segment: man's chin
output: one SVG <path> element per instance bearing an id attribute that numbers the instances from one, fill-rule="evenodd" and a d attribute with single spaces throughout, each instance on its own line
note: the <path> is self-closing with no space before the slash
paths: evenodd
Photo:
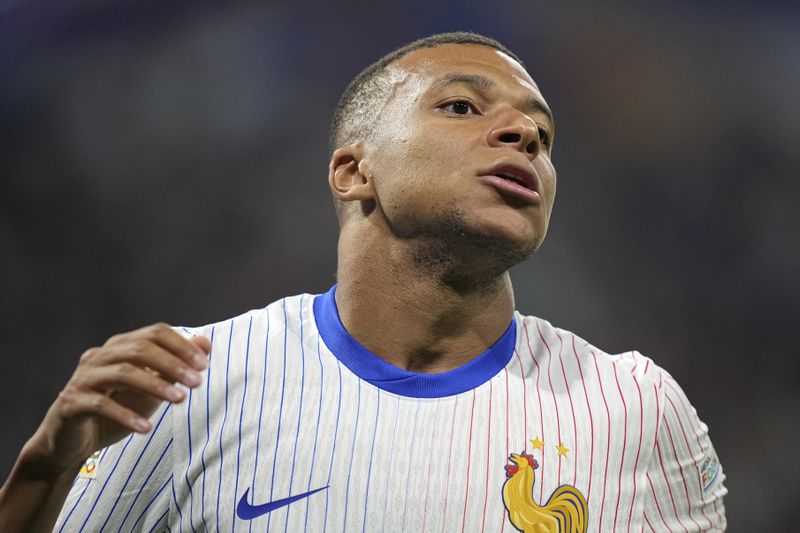
<path id="1" fill-rule="evenodd" d="M 498 285 L 510 268 L 524 261 L 535 251 L 536 246 L 520 247 L 496 238 L 483 241 L 474 241 L 468 245 L 459 247 L 451 246 L 429 246 L 417 249 L 415 256 L 418 264 L 422 264 L 427 272 L 443 284 L 462 294 L 487 291 Z"/>
<path id="2" fill-rule="evenodd" d="M 466 220 L 462 213 L 453 210 L 437 220 L 437 224 L 428 226 L 423 236 L 417 240 L 414 252 L 415 263 L 424 270 L 460 292 L 482 289 L 494 284 L 503 274 L 532 255 L 540 245 L 541 239 L 532 237 L 528 234 L 523 236 L 506 228 L 498 227 L 477 227 Z"/>

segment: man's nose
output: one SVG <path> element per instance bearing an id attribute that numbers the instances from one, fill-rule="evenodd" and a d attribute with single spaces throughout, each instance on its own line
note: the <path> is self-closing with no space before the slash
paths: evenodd
<path id="1" fill-rule="evenodd" d="M 512 118 L 507 118 L 506 123 L 495 128 L 490 131 L 487 139 L 490 146 L 499 147 L 509 147 L 524 153 L 531 159 L 535 159 L 538 155 L 541 149 L 541 143 L 538 128 L 535 122 L 529 116 L 521 114 Z"/>

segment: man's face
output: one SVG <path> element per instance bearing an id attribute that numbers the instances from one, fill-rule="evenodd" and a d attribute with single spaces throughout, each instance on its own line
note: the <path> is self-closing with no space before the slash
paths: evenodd
<path id="1" fill-rule="evenodd" d="M 373 176 L 377 202 L 394 234 L 399 237 L 436 236 L 440 226 L 452 226 L 454 219 L 469 233 L 504 242 L 508 246 L 531 252 L 540 244 L 546 232 L 556 190 L 556 175 L 550 157 L 554 126 L 544 99 L 528 73 L 515 61 L 501 52 L 487 46 L 449 44 L 413 51 L 390 66 L 390 76 L 397 81 L 374 133 L 365 146 L 365 159 Z M 453 234 L 453 227 L 448 227 L 441 235 Z"/>

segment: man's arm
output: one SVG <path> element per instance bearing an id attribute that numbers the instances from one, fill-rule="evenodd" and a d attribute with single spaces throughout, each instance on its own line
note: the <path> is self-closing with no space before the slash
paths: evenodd
<path id="1" fill-rule="evenodd" d="M 47 413 L 39 428 L 24 446 L 6 482 L 0 490 L 0 531 L 7 532 L 51 531 L 82 463 L 93 452 L 120 440 L 132 432 L 147 433 L 152 429 L 148 419 L 163 401 L 182 402 L 186 394 L 174 384 L 181 383 L 192 388 L 202 383 L 198 372 L 207 368 L 210 342 L 202 337 L 187 340 L 163 323 L 110 338 L 102 347 L 86 350 L 75 372 Z"/>
<path id="2" fill-rule="evenodd" d="M 668 373 L 662 370 L 661 375 L 659 408 L 660 420 L 655 449 L 649 465 L 645 489 L 647 493 L 644 510 L 645 521 L 653 531 L 725 531 L 726 521 L 723 498 L 727 491 L 723 484 L 725 477 L 708 434 L 708 427 L 700 421 L 695 410 L 680 387 Z"/>
<path id="3" fill-rule="evenodd" d="M 80 465 L 70 470 L 49 469 L 43 461 L 38 457 L 30 445 L 26 443 L 9 477 L 0 492 L 0 529 L 4 531 L 50 531 L 69 492 L 73 480 L 80 469 Z"/>

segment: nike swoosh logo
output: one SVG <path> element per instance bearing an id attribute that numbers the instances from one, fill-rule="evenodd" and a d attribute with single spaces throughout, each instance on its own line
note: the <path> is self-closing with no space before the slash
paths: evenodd
<path id="1" fill-rule="evenodd" d="M 326 486 L 311 491 L 258 505 L 251 505 L 248 501 L 249 487 L 244 493 L 237 505 L 237 514 L 239 518 L 246 520 L 251 520 L 297 501 L 308 497 L 320 491 L 327 489 L 330 486 Z"/>

